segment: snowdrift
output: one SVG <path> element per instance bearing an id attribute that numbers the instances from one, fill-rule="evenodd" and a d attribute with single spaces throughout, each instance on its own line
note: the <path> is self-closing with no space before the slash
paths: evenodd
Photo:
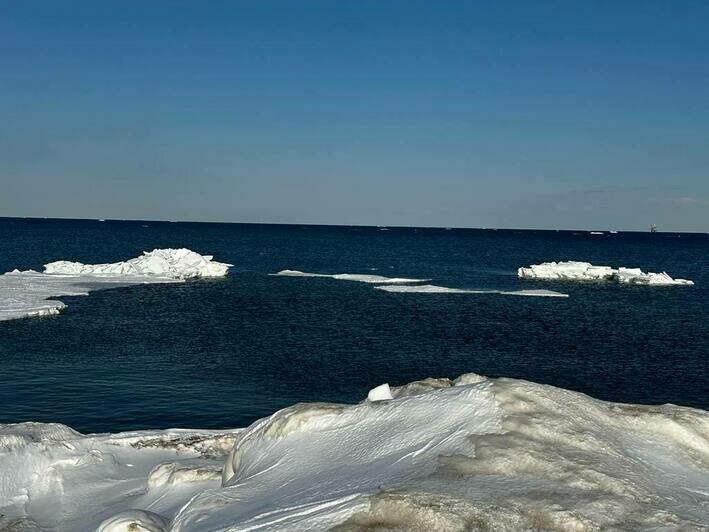
<path id="1" fill-rule="evenodd" d="M 26 317 L 56 314 L 66 306 L 63 302 L 47 299 L 53 297 L 76 295 L 87 295 L 90 290 L 147 283 L 160 283 L 181 282 L 187 279 L 224 276 L 231 265 L 214 261 L 212 256 L 203 256 L 190 250 L 184 249 L 157 249 L 130 260 L 107 264 L 84 264 L 77 262 L 59 261 L 46 264 L 42 273 L 31 270 L 23 271 L 16 270 L 0 275 L 0 321 Z"/>
<path id="2" fill-rule="evenodd" d="M 667 285 L 694 285 L 693 281 L 682 279 L 674 279 L 664 272 L 660 273 L 646 273 L 638 268 L 626 268 L 622 267 L 615 269 L 609 266 L 595 266 L 586 262 L 567 261 L 569 262 L 549 262 L 518 268 L 518 277 L 523 278 L 549 280 L 580 281 L 614 281 L 624 284 Z"/>
<path id="3" fill-rule="evenodd" d="M 281 410 L 241 431 L 158 431 L 84 436 L 62 425 L 32 424 L 0 425 L 0 528 L 28 530 L 177 531 L 258 530 L 500 530 L 590 530 L 607 529 L 700 530 L 709 522 L 709 413 L 673 405 L 653 406 L 617 404 L 596 400 L 582 394 L 514 379 L 491 379 L 468 373 L 455 380 L 428 379 L 399 387 L 380 386 L 360 404 L 300 404 Z"/>

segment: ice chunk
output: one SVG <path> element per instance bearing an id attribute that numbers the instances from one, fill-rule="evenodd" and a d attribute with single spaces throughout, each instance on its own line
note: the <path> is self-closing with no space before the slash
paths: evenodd
<path id="1" fill-rule="evenodd" d="M 383 401 L 393 399 L 393 397 L 388 383 L 385 383 L 376 387 L 369 391 L 368 396 L 368 400 L 371 402 Z"/>
<path id="2" fill-rule="evenodd" d="M 162 283 L 181 282 L 187 279 L 202 277 L 217 277 L 224 276 L 231 265 L 214 261 L 211 256 L 203 256 L 187 249 L 157 249 L 150 252 L 145 252 L 141 257 L 116 263 L 95 265 L 64 261 L 53 262 L 46 265 L 44 272 L 14 270 L 0 276 L 0 321 L 20 318 L 58 314 L 65 306 L 64 302 L 48 299 L 61 296 L 87 295 L 90 290 L 147 283 Z"/>
<path id="3" fill-rule="evenodd" d="M 664 272 L 660 273 L 655 273 L 651 272 L 645 273 L 638 268 L 626 268 L 620 267 L 614 275 L 618 282 L 628 284 L 668 285 L 694 285 L 693 281 L 682 279 L 674 279 Z"/>
<path id="4" fill-rule="evenodd" d="M 626 268 L 622 267 L 615 269 L 609 266 L 595 266 L 587 262 L 567 261 L 569 262 L 549 262 L 518 268 L 518 277 L 523 278 L 550 280 L 599 281 L 613 280 L 620 283 L 631 284 L 666 285 L 694 285 L 692 281 L 684 279 L 674 279 L 665 273 L 644 273 L 638 268 Z"/>

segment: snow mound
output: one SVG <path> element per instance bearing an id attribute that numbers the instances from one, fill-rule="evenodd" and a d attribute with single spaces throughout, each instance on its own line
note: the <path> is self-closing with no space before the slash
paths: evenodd
<path id="1" fill-rule="evenodd" d="M 392 284 L 413 283 L 426 281 L 429 279 L 399 278 L 394 278 L 376 275 L 343 273 L 341 274 L 326 274 L 305 272 L 294 270 L 283 270 L 271 275 L 279 276 L 302 277 L 309 277 L 330 278 L 340 280 L 354 281 L 371 284 Z"/>
<path id="2" fill-rule="evenodd" d="M 211 256 L 203 256 L 187 249 L 157 249 L 150 252 L 146 252 L 140 257 L 116 263 L 95 265 L 64 261 L 53 262 L 45 265 L 43 274 L 32 270 L 22 271 L 16 270 L 0 275 L 0 321 L 28 317 L 45 316 L 58 314 L 66 305 L 60 301 L 52 300 L 48 298 L 64 296 L 87 295 L 90 290 L 139 284 L 181 282 L 187 279 L 203 277 L 223 277 L 231 265 L 214 261 Z"/>
<path id="3" fill-rule="evenodd" d="M 513 291 L 464 289 L 456 288 L 452 288 L 427 284 L 426 285 L 376 286 L 375 288 L 384 291 L 398 293 L 412 293 L 435 294 L 493 294 L 523 296 L 550 297 L 568 297 L 568 294 L 547 290 L 521 290 Z"/>
<path id="4" fill-rule="evenodd" d="M 548 280 L 597 281 L 614 281 L 625 284 L 668 285 L 694 285 L 692 281 L 684 279 L 674 279 L 666 273 L 646 273 L 638 268 L 626 268 L 622 267 L 615 269 L 609 266 L 595 266 L 587 262 L 566 261 L 568 262 L 549 262 L 518 268 L 518 277 L 524 278 Z"/>
<path id="5" fill-rule="evenodd" d="M 294 405 L 239 431 L 163 431 L 94 435 L 82 435 L 61 425 L 26 424 L 0 425 L 0 528 L 63 531 L 86 530 L 208 531 L 241 530 L 458 530 L 702 530 L 709 519 L 709 412 L 671 405 L 649 406 L 607 403 L 576 392 L 514 379 L 491 379 L 468 373 L 456 379 L 431 378 L 388 389 L 388 400 L 346 405 L 320 403 Z"/>

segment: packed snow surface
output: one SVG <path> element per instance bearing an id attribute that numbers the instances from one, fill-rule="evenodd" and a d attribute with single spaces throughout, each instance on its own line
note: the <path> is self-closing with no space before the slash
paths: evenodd
<path id="1" fill-rule="evenodd" d="M 569 262 L 549 262 L 518 268 L 518 277 L 525 278 L 551 280 L 596 281 L 610 280 L 625 284 L 668 285 L 694 285 L 693 281 L 682 279 L 674 279 L 664 272 L 660 273 L 646 273 L 638 268 L 626 268 L 622 267 L 615 269 L 609 266 L 595 266 L 587 262 L 567 261 Z"/>
<path id="2" fill-rule="evenodd" d="M 283 270 L 273 275 L 279 276 L 302 277 L 311 277 L 330 278 L 340 280 L 354 281 L 372 284 L 389 284 L 412 283 L 427 281 L 429 279 L 397 278 L 387 277 L 378 275 L 358 274 L 345 273 L 339 274 L 330 274 L 312 273 L 295 270 Z"/>
<path id="3" fill-rule="evenodd" d="M 31 270 L 23 271 L 16 270 L 0 275 L 0 321 L 25 317 L 58 314 L 65 305 L 59 301 L 47 299 L 53 297 L 79 295 L 86 295 L 91 290 L 119 286 L 126 286 L 145 283 L 159 283 L 180 282 L 191 278 L 224 276 L 231 265 L 214 261 L 211 256 L 203 256 L 190 250 L 184 249 L 157 249 L 130 260 L 106 264 L 84 264 L 77 262 L 59 261 L 46 264 L 42 273 Z"/>
<path id="4" fill-rule="evenodd" d="M 514 379 L 491 379 L 468 373 L 455 380 L 428 379 L 399 387 L 376 387 L 371 394 L 375 399 L 352 405 L 320 403 L 300 404 L 284 409 L 240 431 L 148 431 L 114 434 L 82 435 L 63 425 L 32 423 L 0 425 L 0 530 L 190 531 L 285 530 L 442 530 L 703 530 L 709 522 L 709 414 L 705 411 L 671 405 L 657 406 L 624 405 L 596 400 L 582 394 Z"/>
<path id="5" fill-rule="evenodd" d="M 509 291 L 481 289 L 470 289 L 452 288 L 434 285 L 427 284 L 423 285 L 382 286 L 375 287 L 388 292 L 405 293 L 444 294 L 495 294 L 525 296 L 548 297 L 568 297 L 568 294 L 558 292 L 549 290 L 538 289 Z"/>

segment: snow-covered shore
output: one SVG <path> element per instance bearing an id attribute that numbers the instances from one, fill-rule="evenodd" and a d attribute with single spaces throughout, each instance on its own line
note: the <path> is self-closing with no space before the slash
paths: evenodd
<path id="1" fill-rule="evenodd" d="M 290 406 L 240 431 L 152 431 L 84 436 L 62 425 L 42 424 L 0 425 L 0 529 L 20 530 L 187 531 L 247 530 L 450 530 L 495 529 L 597 530 L 603 528 L 641 530 L 701 530 L 709 521 L 709 415 L 706 411 L 669 405 L 657 406 L 626 405 L 599 401 L 579 393 L 514 379 L 491 379 L 470 373 L 455 380 L 431 379 L 372 393 L 373 400 L 351 405 L 318 403 Z"/>
<path id="2" fill-rule="evenodd" d="M 694 285 L 693 281 L 682 279 L 674 279 L 665 272 L 660 273 L 644 272 L 638 268 L 627 268 L 621 267 L 616 269 L 609 266 L 595 266 L 587 262 L 569 261 L 565 262 L 548 262 L 518 268 L 518 277 L 523 278 L 549 280 L 580 281 L 614 281 L 624 284 L 667 285 Z"/>
<path id="3" fill-rule="evenodd" d="M 206 277 L 220 277 L 225 275 L 231 265 L 214 261 L 212 256 L 203 256 L 188 249 L 157 249 L 130 260 L 105 264 L 85 264 L 77 262 L 59 261 L 46 264 L 43 272 L 16 270 L 0 275 L 0 321 L 27 317 L 57 314 L 65 307 L 65 303 L 47 298 L 63 296 L 87 295 L 90 290 L 147 283 L 160 283 L 181 282 L 187 279 Z"/>

